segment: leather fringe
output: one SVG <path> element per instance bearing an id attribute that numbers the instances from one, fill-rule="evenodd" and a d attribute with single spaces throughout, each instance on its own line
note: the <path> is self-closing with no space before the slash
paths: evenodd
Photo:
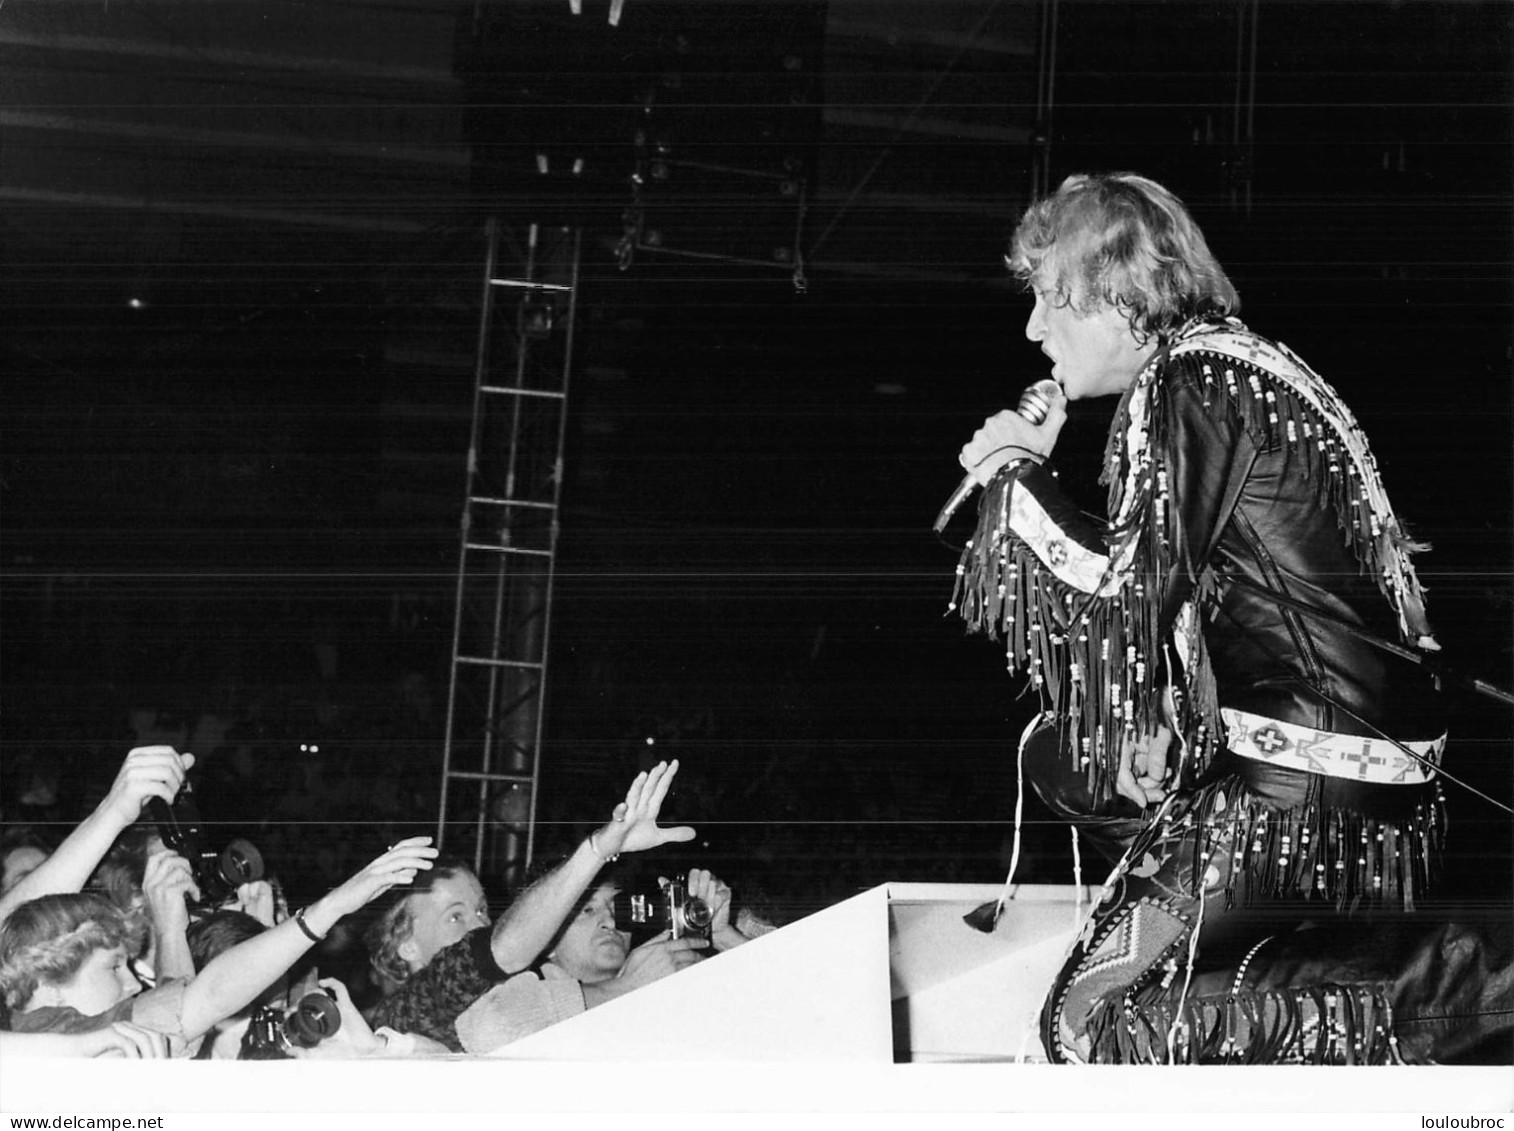
<path id="1" fill-rule="evenodd" d="M 1161 719 L 1160 687 L 1161 643 L 1157 621 L 1157 602 L 1149 599 L 1141 581 L 1110 597 L 1094 599 L 1059 580 L 1008 527 L 1008 503 L 1014 477 L 1005 475 L 990 484 L 981 503 L 978 526 L 958 565 L 952 607 L 960 612 L 969 631 L 1004 640 L 1010 670 L 1027 674 L 1044 710 L 1055 715 L 1063 745 L 1079 762 L 1096 797 L 1112 797 L 1119 751 L 1126 733 L 1150 732 Z"/>
<path id="2" fill-rule="evenodd" d="M 1179 1005 L 1168 998 L 1143 1002 L 1105 999 L 1096 1006 L 1089 1021 L 1090 1063 L 1121 1064 L 1212 1064 L 1373 1065 L 1402 1063 L 1393 1031 L 1392 1011 L 1385 986 L 1373 983 L 1323 983 L 1277 990 L 1240 990 L 1230 994 L 1190 998 Z"/>
<path id="3" fill-rule="evenodd" d="M 1226 891 L 1227 905 L 1249 905 L 1260 899 L 1295 898 L 1324 900 L 1343 910 L 1364 903 L 1394 905 L 1413 911 L 1416 898 L 1429 889 L 1445 838 L 1448 820 L 1440 791 L 1428 792 L 1409 819 L 1394 822 L 1343 809 L 1311 805 L 1280 811 L 1245 793 L 1235 778 L 1216 787 L 1205 789 L 1198 800 L 1195 818 L 1202 823 L 1203 833 L 1195 839 L 1194 875 L 1203 875 L 1200 862 L 1225 851 L 1231 854 Z"/>
<path id="4" fill-rule="evenodd" d="M 1249 333 L 1238 322 L 1208 327 L 1217 334 L 1195 333 L 1176 344 L 1170 364 L 1185 370 L 1201 383 L 1207 408 L 1228 413 L 1268 447 L 1288 446 L 1302 458 L 1306 477 L 1316 485 L 1316 501 L 1335 515 L 1344 545 L 1351 548 L 1363 575 L 1371 575 L 1398 615 L 1406 639 L 1413 641 L 1431 633 L 1424 611 L 1424 593 L 1410 558 L 1430 547 L 1409 537 L 1395 515 L 1382 484 L 1377 462 L 1353 414 L 1333 389 L 1285 346 Z M 1279 372 L 1245 360 L 1234 352 L 1254 341 L 1270 354 Z M 1246 342 L 1237 344 L 1238 332 Z"/>
<path id="5" fill-rule="evenodd" d="M 1406 538 L 1385 502 L 1374 460 L 1354 419 L 1332 390 L 1283 347 L 1264 342 L 1300 371 L 1293 377 L 1309 384 L 1308 396 L 1279 375 L 1220 351 L 1217 344 L 1245 328 L 1234 322 L 1186 327 L 1126 391 L 1112 420 L 1101 479 L 1109 488 L 1111 558 L 1127 543 L 1134 549 L 1128 582 L 1113 595 L 1093 597 L 1060 581 L 1008 527 L 1014 473 L 1002 474 L 983 492 L 976 531 L 959 560 L 951 607 L 959 611 L 969 631 L 1004 639 L 1009 668 L 1027 675 L 1043 709 L 1055 715 L 1064 745 L 1077 760 L 1096 799 L 1112 797 L 1119 753 L 1125 736 L 1150 732 L 1166 721 L 1184 741 L 1180 785 L 1193 785 L 1225 739 L 1199 615 L 1191 615 L 1182 634 L 1186 648 L 1182 666 L 1167 653 L 1159 619 L 1160 599 L 1175 564 L 1167 533 L 1178 518 L 1156 455 L 1167 449 L 1164 381 L 1181 367 L 1199 381 L 1211 411 L 1229 414 L 1266 443 L 1288 443 L 1302 454 L 1305 472 L 1316 485 L 1319 504 L 1332 510 L 1365 575 L 1370 572 L 1401 617 L 1407 634 L 1430 631 L 1423 621 L 1422 594 L 1408 557 L 1423 547 Z M 1159 691 L 1165 679 L 1174 689 L 1178 717 L 1165 720 Z M 1404 870 L 1396 861 L 1387 870 L 1371 869 L 1367 879 L 1396 877 Z M 1194 600 L 1199 610 L 1212 577 L 1205 572 Z M 1330 891 L 1339 889 L 1332 856 L 1325 881 Z M 1230 331 L 1210 338 L 1216 349 L 1204 349 L 1207 331 Z M 1414 873 L 1404 873 L 1401 886 L 1412 892 Z"/>

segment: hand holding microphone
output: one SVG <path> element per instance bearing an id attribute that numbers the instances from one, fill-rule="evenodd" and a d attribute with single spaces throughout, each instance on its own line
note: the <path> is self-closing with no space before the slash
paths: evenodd
<path id="1" fill-rule="evenodd" d="M 1024 389 L 1014 413 L 1029 424 L 1039 426 L 1046 421 L 1058 397 L 1062 395 L 1060 387 L 1056 381 L 1048 378 L 1039 381 Z M 933 527 L 934 533 L 941 534 L 953 514 L 979 485 L 978 477 L 970 469 L 940 512 Z M 985 431 L 994 424 L 991 419 L 985 427 Z M 992 449 L 982 460 L 993 454 Z"/>

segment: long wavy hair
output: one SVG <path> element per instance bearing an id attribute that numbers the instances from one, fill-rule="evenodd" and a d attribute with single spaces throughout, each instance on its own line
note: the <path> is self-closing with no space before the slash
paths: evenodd
<path id="1" fill-rule="evenodd" d="M 1241 307 L 1236 291 L 1180 199 L 1157 182 L 1130 172 L 1069 176 L 1052 195 L 1030 206 L 1012 238 L 1006 262 L 1013 275 L 1046 294 L 1049 302 L 1088 313 L 1109 305 L 1125 313 L 1139 339 L 1167 335 L 1192 317 L 1235 314 Z"/>
<path id="2" fill-rule="evenodd" d="M 381 978 L 394 986 L 403 985 L 411 976 L 413 970 L 399 952 L 400 946 L 412 937 L 415 921 L 412 903 L 414 899 L 429 892 L 437 882 L 459 874 L 473 875 L 472 868 L 459 858 L 452 856 L 438 857 L 431 869 L 418 875 L 414 884 L 392 890 L 364 931 L 363 940 L 369 955 L 370 965 Z"/>
<path id="3" fill-rule="evenodd" d="M 126 916 L 105 897 L 92 893 L 69 893 L 43 896 L 20 905 L 0 927 L 0 985 L 7 1007 L 22 1011 L 41 985 L 63 985 L 74 979 L 86 960 L 97 950 L 131 946 L 132 930 Z"/>

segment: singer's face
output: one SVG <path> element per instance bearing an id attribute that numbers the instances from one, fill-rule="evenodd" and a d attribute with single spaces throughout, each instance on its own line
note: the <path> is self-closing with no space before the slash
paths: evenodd
<path id="1" fill-rule="evenodd" d="M 1083 305 L 1078 295 L 1071 303 L 1062 302 L 1037 279 L 1032 281 L 1036 302 L 1027 322 L 1026 337 L 1037 343 L 1053 363 L 1051 375 L 1061 385 L 1069 401 L 1123 393 L 1158 346 L 1154 339 L 1143 345 L 1138 342 L 1125 315 L 1114 307 L 1102 303 L 1089 313 L 1078 308 Z"/>

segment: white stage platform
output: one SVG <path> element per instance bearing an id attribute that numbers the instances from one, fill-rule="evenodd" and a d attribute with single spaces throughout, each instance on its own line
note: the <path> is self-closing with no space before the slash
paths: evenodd
<path id="1" fill-rule="evenodd" d="M 1021 885 L 992 935 L 967 926 L 962 916 L 1002 893 L 999 885 L 885 884 L 648 987 L 499 1050 L 501 1059 L 736 1061 L 971 1062 L 1043 1059 L 1034 1024 L 1044 994 L 1070 943 L 1079 907 L 1085 915 L 1090 902 L 1071 887 Z"/>
<path id="2" fill-rule="evenodd" d="M 1510 1110 L 1514 1105 L 1514 1070 L 1507 1068 L 1083 1068 L 1045 1064 L 1034 1028 L 1042 997 L 1090 900 L 1071 887 L 1021 887 L 992 935 L 964 924 L 962 915 L 999 895 L 999 886 L 888 883 L 485 1057 L 350 1061 L 236 1062 L 8 1061 L 0 1064 L 0 1111 L 13 1114 L 162 1113 L 364 1113 L 364 1131 L 410 1113 L 491 1112 L 1109 1112 L 1415 1112 L 1436 1115 Z"/>

